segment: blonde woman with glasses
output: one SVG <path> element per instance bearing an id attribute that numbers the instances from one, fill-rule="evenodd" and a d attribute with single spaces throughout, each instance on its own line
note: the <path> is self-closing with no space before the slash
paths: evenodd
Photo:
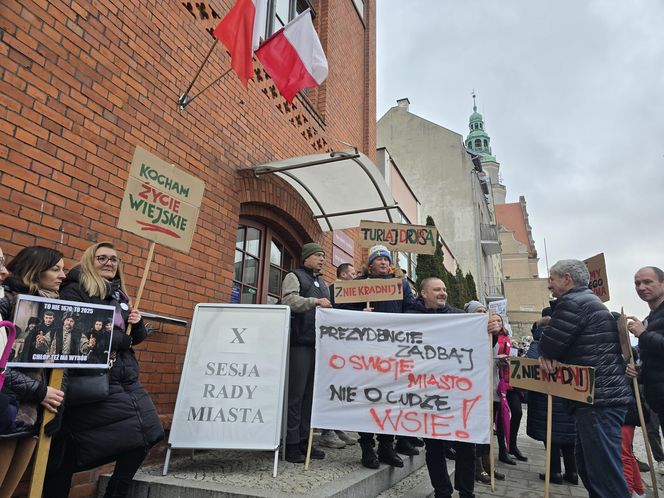
<path id="1" fill-rule="evenodd" d="M 69 407 L 65 405 L 61 427 L 50 456 L 45 487 L 45 497 L 60 497 L 68 495 L 73 473 L 115 461 L 116 465 L 104 497 L 127 497 L 132 479 L 151 447 L 164 437 L 163 429 L 151 398 L 139 381 L 139 366 L 132 347 L 148 337 L 139 310 L 132 308 L 124 283 L 121 260 L 113 244 L 108 241 L 90 246 L 84 253 L 79 264 L 71 270 L 62 285 L 60 293 L 62 299 L 87 303 L 110 305 L 116 307 L 111 346 L 111 354 L 114 360 L 110 373 L 109 395 L 106 400 Z M 125 333 L 131 323 L 131 334 Z"/>

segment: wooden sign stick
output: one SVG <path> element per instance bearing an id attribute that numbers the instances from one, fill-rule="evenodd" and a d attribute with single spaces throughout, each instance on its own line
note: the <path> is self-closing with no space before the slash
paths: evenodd
<path id="1" fill-rule="evenodd" d="M 549 498 L 550 479 L 551 451 L 552 414 L 552 395 L 547 393 L 547 418 L 546 441 L 545 475 L 545 479 L 544 498 Z M 556 458 L 559 458 L 558 454 Z"/>
<path id="2" fill-rule="evenodd" d="M 143 271 L 142 279 L 139 287 L 135 302 L 134 302 L 132 307 L 138 310 L 144 288 L 146 284 L 147 278 L 151 264 L 153 259 L 154 251 L 156 243 L 153 241 L 151 241 L 145 267 Z M 132 324 L 128 324 L 126 332 L 128 336 L 131 332 L 132 328 Z"/>
<path id="3" fill-rule="evenodd" d="M 493 406 L 494 408 L 494 366 L 495 362 L 493 352 L 494 354 L 493 346 L 492 335 L 489 335 L 489 357 L 490 361 L 489 366 L 489 384 L 490 388 L 489 405 L 490 403 L 489 411 L 490 415 L 489 426 L 489 433 L 490 437 L 489 446 L 489 471 L 491 487 L 492 492 L 495 492 L 494 456 L 494 438 L 493 434 L 494 414 Z M 490 322 L 492 314 L 489 309 L 488 318 Z"/>
<path id="4" fill-rule="evenodd" d="M 633 378 L 632 381 L 635 394 L 637 408 L 646 450 L 649 465 L 653 491 L 655 498 L 659 498 L 659 497 L 656 479 L 656 475 L 652 453 L 646 429 L 646 425 L 644 417 L 643 408 L 641 402 L 637 378 Z M 630 361 L 630 365 L 634 366 L 633 357 Z"/>
<path id="5" fill-rule="evenodd" d="M 308 443 L 304 470 L 308 470 L 309 468 L 311 453 L 312 446 L 313 432 L 313 428 L 310 428 L 308 439 Z"/>
<path id="6" fill-rule="evenodd" d="M 643 436 L 650 469 L 653 491 L 655 498 L 659 498 L 656 480 L 656 474 L 649 440 L 647 434 L 640 394 L 637 378 L 632 378 L 633 389 L 636 401 L 637 409 L 641 426 L 641 431 Z M 627 320 L 622 307 L 621 309 L 621 315 L 618 321 L 618 327 L 621 341 L 621 348 L 623 356 L 628 362 L 630 367 L 635 368 L 634 358 L 632 352 L 632 348 L 629 339 L 629 333 L 627 327 Z"/>
<path id="7" fill-rule="evenodd" d="M 29 498 L 42 498 L 44 481 L 52 438 L 44 434 L 44 428 L 49 422 L 55 418 L 56 414 L 44 409 L 37 447 L 33 465 L 33 470 L 30 485 Z M 62 386 L 62 382 L 64 370 L 63 368 L 57 368 L 52 370 L 50 378 L 49 387 L 60 390 Z"/>

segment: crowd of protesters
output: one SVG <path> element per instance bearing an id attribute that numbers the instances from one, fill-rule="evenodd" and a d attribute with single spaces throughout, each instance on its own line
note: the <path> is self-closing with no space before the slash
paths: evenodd
<path id="1" fill-rule="evenodd" d="M 640 425 L 635 409 L 635 395 L 630 378 L 638 378 L 645 395 L 643 400 L 659 474 L 664 474 L 664 460 L 659 439 L 659 424 L 664 414 L 664 271 L 648 265 L 635 273 L 635 290 L 652 310 L 645 320 L 628 316 L 627 328 L 639 341 L 633 352 L 637 367 L 628 367 L 619 339 L 618 320 L 588 288 L 588 271 L 583 261 L 563 260 L 550 267 L 549 284 L 553 299 L 532 328 L 532 340 L 513 343 L 500 315 L 492 315 L 486 328 L 494 346 L 494 409 L 499 461 L 511 466 L 529 458 L 516 446 L 524 402 L 528 404 L 526 433 L 535 440 L 546 442 L 546 395 L 512 388 L 505 358 L 519 353 L 539 361 L 542 370 L 553 373 L 560 363 L 594 367 L 595 373 L 595 401 L 590 405 L 553 397 L 550 481 L 555 484 L 582 482 L 591 497 L 629 498 L 646 496 L 640 473 L 648 467 L 634 458 L 632 447 L 635 426 Z M 0 497 L 11 497 L 33 455 L 38 427 L 45 411 L 56 414 L 44 431 L 54 439 L 46 473 L 45 496 L 60 497 L 68 495 L 74 473 L 116 461 L 105 497 L 128 497 L 131 481 L 150 448 L 165 436 L 152 400 L 139 381 L 139 366 L 132 347 L 148 337 L 140 312 L 133 307 L 124 285 L 121 259 L 112 243 L 104 242 L 89 246 L 78 263 L 65 276 L 63 254 L 45 247 L 25 247 L 7 265 L 0 250 L 0 277 L 3 281 L 0 316 L 12 320 L 20 294 L 111 306 L 116 310 L 114 323 L 95 323 L 91 330 L 78 332 L 77 348 L 88 353 L 98 345 L 110 355 L 108 392 L 102 399 L 81 403 L 66 403 L 82 375 L 69 369 L 60 389 L 49 386 L 47 369 L 7 368 L 0 398 Z M 391 251 L 380 245 L 370 248 L 367 262 L 358 276 L 350 263 L 338 267 L 338 279 L 402 278 L 403 297 L 397 300 L 350 304 L 334 304 L 334 288 L 322 280 L 325 251 L 315 242 L 302 246 L 301 267 L 287 274 L 282 285 L 282 302 L 292 308 L 286 443 L 286 460 L 295 463 L 304 462 L 310 426 L 315 355 L 315 308 L 336 307 L 363 312 L 400 313 L 487 313 L 482 302 L 470 301 L 462 310 L 449 306 L 444 282 L 435 276 L 421 280 L 417 292 L 392 261 Z M 382 464 L 403 467 L 403 457 L 415 456 L 424 447 L 429 476 L 437 497 L 451 497 L 455 488 L 463 498 L 474 497 L 475 482 L 487 484 L 491 481 L 488 445 L 365 433 L 359 433 L 360 465 L 374 469 Z M 47 352 L 59 340 L 58 333 L 73 337 L 73 331 L 54 321 L 52 312 L 28 319 L 23 348 Z M 335 449 L 356 443 L 354 436 L 341 430 L 325 430 L 319 439 L 320 445 Z M 446 464 L 448 458 L 456 458 L 454 484 L 450 480 Z M 314 446 L 310 457 L 324 460 L 325 452 Z M 113 331 L 112 340 L 103 342 L 104 330 Z M 505 475 L 495 471 L 494 478 L 505 479 Z M 4 333 L 0 345 L 5 348 Z"/>
<path id="2" fill-rule="evenodd" d="M 493 338 L 495 357 L 494 394 L 495 432 L 498 439 L 499 460 L 510 466 L 529 460 L 517 445 L 523 403 L 528 403 L 527 434 L 535 440 L 546 442 L 547 395 L 512 388 L 505 357 L 520 355 L 539 360 L 540 368 L 552 374 L 561 363 L 593 367 L 595 372 L 595 402 L 591 405 L 553 397 L 550 481 L 554 484 L 584 485 L 590 497 L 633 498 L 646 496 L 640 473 L 648 467 L 635 459 L 632 450 L 634 427 L 639 424 L 635 409 L 635 393 L 630 387 L 630 377 L 639 376 L 645 387 L 645 397 L 654 414 L 649 418 L 664 417 L 664 309 L 664 273 L 656 267 L 644 267 L 636 273 L 635 284 L 638 295 L 649 304 L 652 313 L 642 322 L 636 317 L 628 317 L 628 329 L 639 339 L 636 353 L 641 357 L 641 369 L 629 369 L 621 347 L 617 319 L 588 287 L 589 275 L 585 263 L 577 260 L 561 260 L 550 269 L 549 286 L 553 299 L 550 307 L 542 310 L 542 318 L 532 325 L 532 338 L 513 344 L 500 315 L 492 315 L 487 331 Z M 314 318 L 316 306 L 335 307 L 366 312 L 401 313 L 482 313 L 487 311 L 483 303 L 471 301 L 460 311 L 448 305 L 445 285 L 441 279 L 432 277 L 419 282 L 419 294 L 412 291 L 409 283 L 392 263 L 391 254 L 386 247 L 378 245 L 369 250 L 367 264 L 357 279 L 376 278 L 403 278 L 403 296 L 402 300 L 336 305 L 328 299 L 332 292 L 319 295 L 325 286 L 320 276 L 325 255 L 321 245 L 310 243 L 304 246 L 302 254 L 303 267 L 285 278 L 284 302 L 303 304 L 292 310 L 294 318 L 309 328 L 296 328 L 297 334 L 308 334 L 311 339 L 308 346 L 313 351 L 315 332 Z M 425 439 L 426 462 L 435 497 L 451 497 L 455 488 L 462 497 L 473 498 L 475 481 L 487 484 L 491 481 L 488 446 Z M 361 465 L 375 469 L 382 463 L 396 467 L 404 466 L 402 457 L 417 454 L 418 440 L 379 433 L 377 452 L 373 434 L 360 433 Z M 292 409 L 289 401 L 288 425 L 298 429 L 287 448 L 287 460 L 294 462 L 304 462 L 305 438 L 310 428 L 311 405 L 298 397 L 297 409 Z M 315 355 L 310 350 L 305 369 L 296 370 L 292 358 L 290 377 L 312 389 Z M 445 461 L 451 457 L 456 459 L 454 485 L 450 481 Z M 330 448 L 343 447 L 333 438 L 327 430 L 320 442 Z M 657 470 L 664 474 L 664 458 L 662 454 Z M 324 458 L 324 452 L 316 448 L 316 458 Z M 495 479 L 504 479 L 505 475 L 495 471 Z M 291 359 L 295 346 L 291 341 Z"/>

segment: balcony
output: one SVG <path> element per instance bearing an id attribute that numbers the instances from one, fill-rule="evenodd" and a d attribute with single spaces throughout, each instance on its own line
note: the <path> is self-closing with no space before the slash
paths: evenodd
<path id="1" fill-rule="evenodd" d="M 482 249 L 486 255 L 491 255 L 501 253 L 501 247 L 498 232 L 498 227 L 494 224 L 480 224 L 480 237 Z"/>
<path id="2" fill-rule="evenodd" d="M 498 279 L 491 278 L 487 278 L 482 282 L 484 293 L 486 297 L 487 301 L 492 301 L 502 299 L 504 299 L 504 290 L 502 281 Z"/>

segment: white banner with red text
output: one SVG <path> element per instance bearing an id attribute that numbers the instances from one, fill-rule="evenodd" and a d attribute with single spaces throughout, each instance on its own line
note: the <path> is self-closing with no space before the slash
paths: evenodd
<path id="1" fill-rule="evenodd" d="M 316 428 L 402 435 L 480 443 L 489 443 L 490 394 L 489 381 L 489 343 L 486 314 L 394 314 L 317 308 L 316 317 L 316 363 L 311 426 Z"/>

